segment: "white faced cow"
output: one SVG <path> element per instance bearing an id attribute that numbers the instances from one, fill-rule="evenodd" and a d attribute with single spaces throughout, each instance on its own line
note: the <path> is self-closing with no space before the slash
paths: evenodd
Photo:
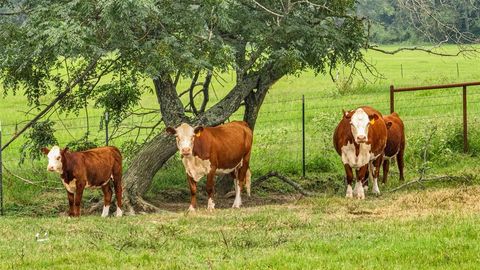
<path id="1" fill-rule="evenodd" d="M 335 131 L 333 140 L 336 151 L 340 155 L 346 171 L 347 185 L 346 197 L 351 198 L 354 194 L 360 199 L 364 199 L 364 185 L 367 189 L 366 180 L 367 170 L 371 170 L 369 175 L 373 175 L 373 192 L 379 194 L 378 182 L 379 170 L 382 163 L 387 137 L 387 129 L 383 119 L 381 113 L 370 107 L 364 106 L 348 112 L 344 112 L 342 118 Z M 355 191 L 352 190 L 353 173 L 352 169 L 356 169 L 357 181 L 355 187 Z"/>
<path id="2" fill-rule="evenodd" d="M 176 128 L 168 127 L 167 132 L 176 136 L 176 143 L 182 157 L 182 161 L 186 171 L 187 177 L 191 191 L 191 202 L 189 210 L 194 212 L 196 205 L 196 197 L 197 183 L 203 176 L 207 176 L 208 209 L 213 211 L 214 207 L 213 197 L 214 189 L 214 179 L 216 174 L 231 174 L 235 182 L 236 197 L 232 207 L 239 208 L 242 204 L 240 192 L 244 184 L 250 196 L 250 175 L 249 165 L 252 143 L 252 131 L 246 122 L 240 121 L 235 121 L 215 127 L 193 127 L 188 124 L 184 123 Z"/>
<path id="3" fill-rule="evenodd" d="M 112 197 L 112 190 L 110 186 L 110 180 L 113 180 L 113 185 L 116 193 L 117 205 L 117 209 L 116 216 L 122 216 L 122 157 L 119 150 L 114 147 L 102 147 L 79 152 L 70 152 L 68 148 L 61 150 L 57 145 L 51 148 L 53 149 L 43 148 L 42 152 L 48 156 L 48 162 L 47 171 L 56 172 L 60 175 L 63 184 L 66 188 L 69 202 L 69 216 L 80 216 L 80 206 L 84 188 L 89 187 L 101 187 L 104 194 L 104 205 L 102 217 L 106 217 L 109 213 L 109 209 Z"/>

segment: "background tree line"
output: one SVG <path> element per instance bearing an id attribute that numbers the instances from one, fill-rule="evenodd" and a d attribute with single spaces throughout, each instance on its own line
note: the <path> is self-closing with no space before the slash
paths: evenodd
<path id="1" fill-rule="evenodd" d="M 404 43 L 416 44 L 421 43 L 466 43 L 468 44 L 478 42 L 478 37 L 480 34 L 480 1 L 474 0 L 420 0 L 416 1 L 410 0 L 359 0 L 357 7 L 357 11 L 359 15 L 367 17 L 371 23 L 370 33 L 372 42 L 381 44 Z"/>

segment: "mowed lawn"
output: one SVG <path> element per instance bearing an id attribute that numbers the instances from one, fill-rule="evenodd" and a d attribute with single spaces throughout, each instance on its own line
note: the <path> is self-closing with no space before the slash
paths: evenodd
<path id="1" fill-rule="evenodd" d="M 229 210 L 215 210 L 212 214 L 203 209 L 193 214 L 178 213 L 152 214 L 103 219 L 99 217 L 89 216 L 78 218 L 55 217 L 45 218 L 23 218 L 5 217 L 0 219 L 0 269 L 240 269 L 476 269 L 480 261 L 479 251 L 480 213 L 479 195 L 480 187 L 470 186 L 385 195 L 379 198 L 369 197 L 366 201 L 349 200 L 340 197 L 320 196 L 300 199 L 287 205 L 275 205 Z M 38 231 L 41 240 L 48 231 L 46 240 L 37 242 L 35 235 Z"/>

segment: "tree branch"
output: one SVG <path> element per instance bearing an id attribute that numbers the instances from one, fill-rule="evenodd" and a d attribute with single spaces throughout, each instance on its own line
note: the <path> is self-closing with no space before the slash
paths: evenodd
<path id="1" fill-rule="evenodd" d="M 65 90 L 61 93 L 48 105 L 36 116 L 29 122 L 17 133 L 4 145 L 2 146 L 2 150 L 4 150 L 24 132 L 40 119 L 42 117 L 54 106 L 61 100 L 78 84 L 85 79 L 85 78 L 91 71 L 95 69 L 97 63 L 100 57 L 95 57 L 89 64 L 81 74 L 72 82 L 67 86 Z"/>

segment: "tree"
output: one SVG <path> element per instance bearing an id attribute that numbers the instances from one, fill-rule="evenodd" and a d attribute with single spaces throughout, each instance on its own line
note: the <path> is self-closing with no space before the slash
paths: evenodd
<path id="1" fill-rule="evenodd" d="M 328 73 L 340 65 L 353 65 L 363 63 L 362 50 L 369 45 L 365 19 L 357 16 L 354 0 L 316 1 L 266 0 L 261 2 L 253 0 L 218 0 L 198 1 L 146 0 L 128 1 L 112 0 L 98 1 L 36 0 L 14 1 L 2 0 L 1 5 L 0 22 L 2 26 L 0 34 L 0 78 L 6 95 L 23 90 L 31 105 L 39 107 L 39 113 L 22 131 L 41 118 L 48 118 L 53 108 L 69 112 L 77 112 L 91 102 L 109 112 L 116 124 L 120 123 L 138 103 L 145 88 L 144 80 L 152 80 L 164 126 L 175 126 L 184 121 L 194 125 L 219 125 L 242 106 L 246 106 L 244 118 L 254 129 L 257 116 L 269 88 L 283 76 L 312 69 L 318 74 Z M 126 205 L 138 210 L 156 209 L 142 199 L 155 174 L 176 151 L 174 139 L 160 132 L 143 145 L 131 162 L 124 176 Z M 217 104 L 211 104 L 209 94 L 212 77 L 231 68 L 235 70 L 236 84 Z M 176 88 L 180 77 L 192 79 L 191 86 L 183 92 Z M 40 97 L 53 94 L 55 98 L 46 106 L 39 103 Z M 185 105 L 179 96 L 188 94 L 188 101 Z M 108 76 L 108 81 L 101 79 Z"/>

